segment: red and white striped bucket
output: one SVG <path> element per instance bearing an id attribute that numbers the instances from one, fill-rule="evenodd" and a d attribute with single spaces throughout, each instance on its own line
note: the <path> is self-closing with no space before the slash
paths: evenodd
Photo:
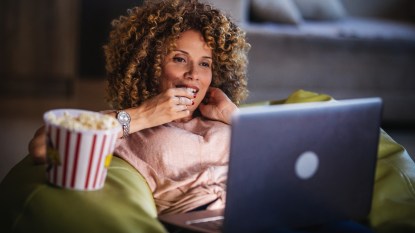
<path id="1" fill-rule="evenodd" d="M 44 114 L 44 119 L 47 131 L 47 155 L 48 159 L 47 176 L 48 181 L 52 184 L 60 187 L 77 190 L 96 190 L 101 189 L 104 185 L 107 174 L 107 169 L 111 161 L 117 135 L 122 128 L 118 125 L 114 128 L 106 130 L 100 130 L 70 129 L 48 122 L 47 114 L 52 113 L 59 118 L 65 113 L 76 116 L 82 112 L 92 114 L 101 114 L 96 112 L 72 109 L 58 109 L 49 111 Z"/>

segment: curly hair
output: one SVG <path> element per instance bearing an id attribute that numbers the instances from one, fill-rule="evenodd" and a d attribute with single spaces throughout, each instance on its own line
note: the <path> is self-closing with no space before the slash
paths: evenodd
<path id="1" fill-rule="evenodd" d="M 248 96 L 246 72 L 247 64 L 247 56 L 250 46 L 246 41 L 244 32 L 232 21 L 230 17 L 206 3 L 202 3 L 197 0 L 165 0 L 163 1 L 145 1 L 143 5 L 127 10 L 127 15 L 119 17 L 113 21 L 108 43 L 104 47 L 106 62 L 106 70 L 108 75 L 107 90 L 107 99 L 110 105 L 115 109 L 134 107 L 139 105 L 144 101 L 160 93 L 161 68 L 165 56 L 174 49 L 175 42 L 181 33 L 190 29 L 199 31 L 207 44 L 212 50 L 213 59 L 212 68 L 212 81 L 211 86 L 220 88 L 237 105 Z"/>

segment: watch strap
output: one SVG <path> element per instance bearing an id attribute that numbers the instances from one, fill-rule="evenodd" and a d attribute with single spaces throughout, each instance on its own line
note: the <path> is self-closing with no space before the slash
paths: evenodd
<path id="1" fill-rule="evenodd" d="M 128 137 L 129 135 L 129 130 L 130 132 L 129 128 L 129 124 L 122 124 L 123 131 L 123 135 L 122 138 L 124 139 Z"/>
<path id="2" fill-rule="evenodd" d="M 128 113 L 124 111 L 120 110 L 116 111 L 116 117 L 119 122 L 122 126 L 123 132 L 123 136 L 120 138 L 124 139 L 128 137 L 130 132 L 130 121 L 131 119 Z M 119 116 L 120 113 L 124 114 L 128 114 L 127 115 L 129 119 L 127 122 L 124 122 L 120 121 Z"/>

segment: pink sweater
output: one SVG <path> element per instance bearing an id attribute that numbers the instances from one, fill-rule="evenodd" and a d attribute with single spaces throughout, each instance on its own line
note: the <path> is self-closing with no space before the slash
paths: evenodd
<path id="1" fill-rule="evenodd" d="M 203 205 L 208 204 L 208 209 L 223 208 L 225 203 L 225 190 L 230 139 L 230 126 L 221 122 L 208 120 L 197 117 L 188 122 L 182 123 L 174 122 L 143 130 L 132 134 L 126 139 L 118 140 L 115 154 L 127 161 L 143 175 L 152 191 L 159 214 L 169 213 L 186 212 Z"/>

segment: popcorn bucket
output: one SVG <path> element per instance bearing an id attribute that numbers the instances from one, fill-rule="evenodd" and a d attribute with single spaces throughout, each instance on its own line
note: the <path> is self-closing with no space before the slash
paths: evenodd
<path id="1" fill-rule="evenodd" d="M 47 139 L 47 158 L 48 164 L 46 173 L 48 181 L 52 184 L 64 188 L 78 190 L 96 190 L 101 189 L 104 185 L 107 174 L 107 169 L 110 164 L 118 133 L 121 129 L 120 124 L 113 118 L 97 112 L 73 109 L 57 109 L 48 111 L 44 114 L 43 118 L 46 125 Z"/>

